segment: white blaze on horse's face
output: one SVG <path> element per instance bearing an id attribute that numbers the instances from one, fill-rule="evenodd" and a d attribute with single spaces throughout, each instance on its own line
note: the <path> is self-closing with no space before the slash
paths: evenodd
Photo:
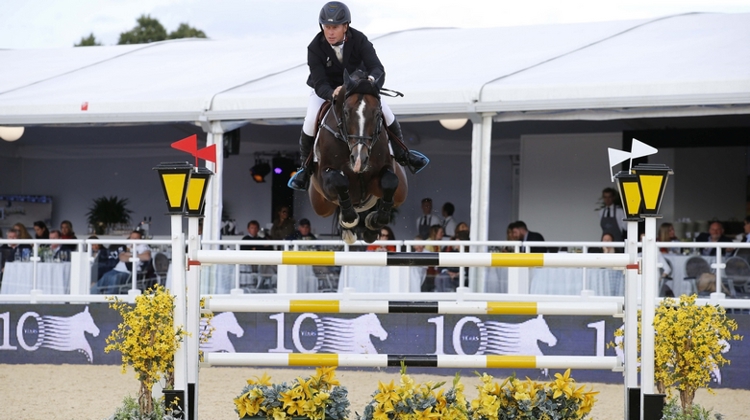
<path id="1" fill-rule="evenodd" d="M 364 171 L 367 165 L 366 159 L 367 155 L 363 160 L 363 146 L 360 142 L 352 151 L 352 158 L 356 157 L 353 161 L 352 168 L 353 172 L 358 173 Z M 356 113 L 358 117 L 358 136 L 364 137 L 365 125 L 366 119 L 365 121 L 364 110 L 366 105 L 364 99 L 360 100 L 359 105 L 356 110 Z"/>

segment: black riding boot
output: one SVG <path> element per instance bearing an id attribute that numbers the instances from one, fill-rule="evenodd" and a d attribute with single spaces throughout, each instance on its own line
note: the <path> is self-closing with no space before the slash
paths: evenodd
<path id="1" fill-rule="evenodd" d="M 429 163 L 429 159 L 420 152 L 403 148 L 397 141 L 395 141 L 389 136 L 395 160 L 402 166 L 408 168 L 414 175 L 420 171 Z M 403 137 L 400 125 L 396 119 L 388 128 L 393 134 L 403 141 Z"/>
<path id="2" fill-rule="evenodd" d="M 310 180 L 311 172 L 310 165 L 306 165 L 309 156 L 313 146 L 314 141 L 313 137 L 309 136 L 302 132 L 300 136 L 300 154 L 301 166 L 296 173 L 288 182 L 288 187 L 301 191 L 305 191 L 308 189 Z"/>

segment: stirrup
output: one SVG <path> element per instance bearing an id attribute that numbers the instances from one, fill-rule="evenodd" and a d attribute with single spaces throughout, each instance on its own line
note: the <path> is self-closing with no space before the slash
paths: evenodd
<path id="1" fill-rule="evenodd" d="M 298 169 L 298 170 L 293 177 L 288 180 L 287 186 L 292 189 L 299 191 L 306 191 L 309 187 L 310 178 L 309 174 L 305 173 L 307 169 L 303 167 Z"/>
<path id="2" fill-rule="evenodd" d="M 412 174 L 416 174 L 423 170 L 429 163 L 430 159 L 420 152 L 414 150 L 410 150 L 406 155 L 407 166 L 412 173 Z M 411 164 L 410 161 L 413 157 L 414 158 L 425 161 L 421 167 L 417 167 Z"/>

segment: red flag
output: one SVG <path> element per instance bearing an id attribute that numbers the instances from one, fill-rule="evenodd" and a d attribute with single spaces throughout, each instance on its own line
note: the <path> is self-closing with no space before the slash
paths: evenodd
<path id="1" fill-rule="evenodd" d="M 195 134 L 175 142 L 171 144 L 171 147 L 181 151 L 183 151 L 195 156 L 198 150 L 197 147 L 197 136 Z"/>
<path id="2" fill-rule="evenodd" d="M 216 144 L 209 146 L 199 150 L 197 150 L 192 154 L 197 158 L 203 159 L 215 163 L 216 163 Z"/>

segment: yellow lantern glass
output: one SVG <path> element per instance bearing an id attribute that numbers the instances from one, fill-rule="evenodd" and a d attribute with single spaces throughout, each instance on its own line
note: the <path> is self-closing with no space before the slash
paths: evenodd
<path id="1" fill-rule="evenodd" d="M 184 206 L 189 182 L 193 166 L 187 162 L 169 162 L 161 163 L 152 169 L 158 172 L 161 182 L 162 188 L 167 205 L 169 214 L 182 214 L 184 210 Z"/>
<path id="2" fill-rule="evenodd" d="M 199 217 L 203 216 L 203 212 L 205 205 L 205 198 L 210 178 L 214 173 L 206 168 L 199 167 L 192 173 L 188 187 L 186 202 L 188 216 L 193 217 Z"/>
<path id="3" fill-rule="evenodd" d="M 637 175 L 622 171 L 615 176 L 622 203 L 626 214 L 626 220 L 631 221 L 638 221 L 642 219 L 639 216 L 641 210 L 642 198 Z"/>
<path id="4" fill-rule="evenodd" d="M 641 216 L 659 217 L 659 212 L 664 193 L 665 192 L 668 178 L 673 172 L 670 168 L 662 164 L 640 164 L 631 169 L 637 176 L 640 187 L 643 203 L 641 211 Z"/>

